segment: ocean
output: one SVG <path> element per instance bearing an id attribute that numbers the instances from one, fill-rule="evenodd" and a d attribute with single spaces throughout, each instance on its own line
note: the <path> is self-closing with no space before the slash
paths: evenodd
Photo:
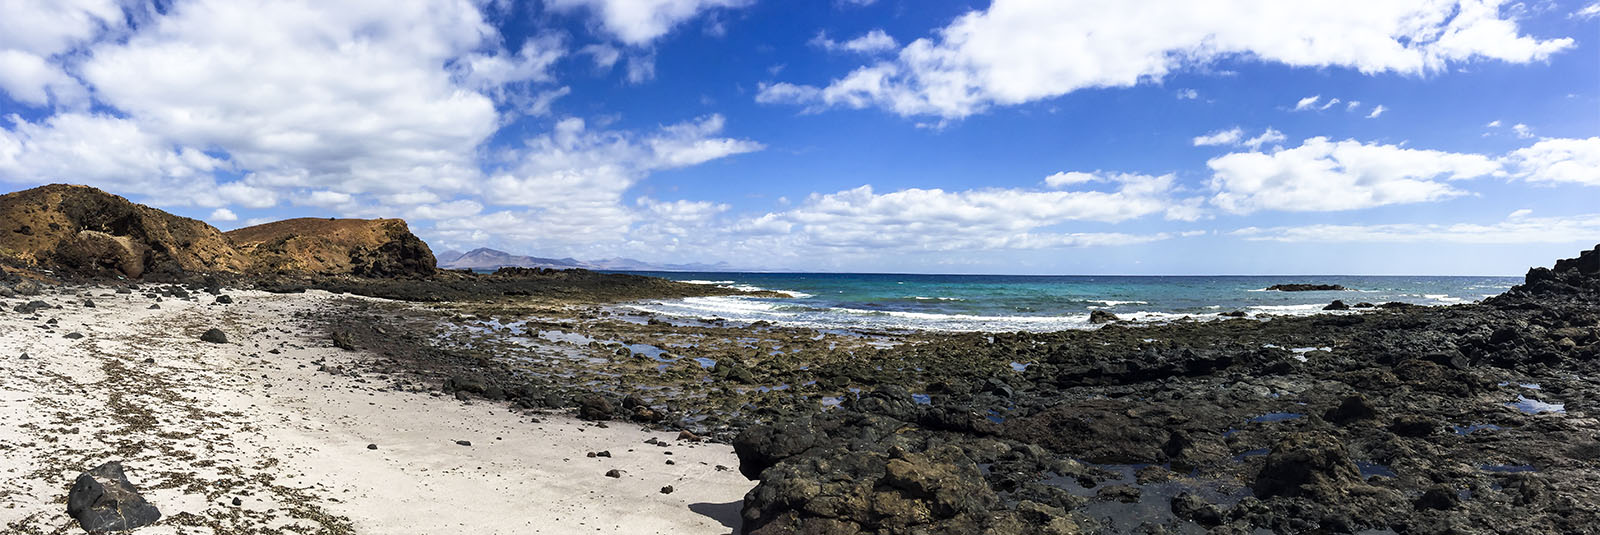
<path id="1" fill-rule="evenodd" d="M 1521 282 L 1521 277 L 1412 276 L 1023 276 L 815 273 L 631 272 L 679 281 L 747 289 L 766 289 L 786 293 L 783 298 L 707 297 L 643 302 L 627 305 L 633 309 L 669 316 L 724 319 L 745 322 L 766 321 L 783 325 L 826 329 L 972 331 L 1044 331 L 1090 328 L 1089 313 L 1102 309 L 1124 319 L 1140 321 L 1169 321 L 1187 316 L 1197 320 L 1216 319 L 1220 313 L 1238 310 L 1253 314 L 1297 315 L 1317 313 L 1331 301 L 1382 303 L 1395 301 L 1424 305 L 1445 305 L 1472 302 L 1496 295 Z M 1350 290 L 1295 292 L 1267 291 L 1268 286 L 1282 283 L 1338 284 Z"/>

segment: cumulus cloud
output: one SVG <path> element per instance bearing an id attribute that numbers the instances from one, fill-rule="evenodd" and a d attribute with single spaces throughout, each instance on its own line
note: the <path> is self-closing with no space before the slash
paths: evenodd
<path id="1" fill-rule="evenodd" d="M 1583 139 L 1544 139 L 1529 147 L 1511 151 L 1504 159 L 1512 175 L 1531 182 L 1569 183 L 1590 186 L 1600 186 L 1600 136 Z"/>
<path id="2" fill-rule="evenodd" d="M 926 38 L 917 39 L 901 49 L 895 59 L 866 65 L 811 91 L 785 91 L 781 95 L 798 104 L 858 108 L 876 105 L 904 116 L 966 117 L 995 105 L 1013 105 L 1060 96 L 1084 88 L 1132 86 L 1144 81 L 1159 81 L 1178 69 L 1202 67 L 1227 59 L 1276 63 L 1298 67 L 1340 67 L 1368 74 L 1393 73 L 1416 75 L 1441 71 L 1453 63 L 1488 60 L 1522 63 L 1542 60 L 1575 44 L 1571 38 L 1539 39 L 1521 34 L 1516 22 L 1501 15 L 1500 0 L 1468 0 L 1429 2 L 1331 1 L 1285 3 L 1236 0 L 1222 4 L 1170 0 L 1155 6 L 1145 2 L 1092 3 L 1086 0 L 1049 2 L 997 0 L 986 9 L 968 12 Z M 764 102 L 780 101 L 779 94 L 767 94 Z"/>
<path id="3" fill-rule="evenodd" d="M 1336 225 L 1329 224 L 1302 226 L 1261 228 L 1249 227 L 1234 231 L 1230 234 L 1252 241 L 1298 242 L 1309 243 L 1449 243 L 1472 244 L 1592 243 L 1593 237 L 1600 234 L 1600 214 L 1586 214 L 1566 217 L 1528 218 L 1528 212 L 1518 210 L 1504 221 L 1493 223 Z"/>
<path id="4" fill-rule="evenodd" d="M 1189 88 L 1177 90 L 1176 95 L 1179 100 L 1194 100 L 1199 98 L 1199 94 L 1196 90 Z"/>
<path id="5" fill-rule="evenodd" d="M 754 0 L 547 0 L 546 5 L 557 10 L 573 10 L 585 7 L 599 22 L 601 27 L 624 43 L 637 46 L 645 45 L 666 34 L 673 28 L 705 11 L 720 8 L 736 8 L 750 5 Z"/>
<path id="6" fill-rule="evenodd" d="M 832 52 L 850 52 L 866 54 L 872 54 L 892 50 L 899 46 L 894 39 L 881 29 L 875 29 L 859 37 L 842 42 L 831 40 L 824 31 L 819 33 L 810 41 L 810 45 Z"/>
<path id="7" fill-rule="evenodd" d="M 1266 128 L 1260 135 L 1246 139 L 1244 130 L 1238 127 L 1225 130 L 1221 130 L 1193 138 L 1193 146 L 1242 146 L 1257 150 L 1265 144 L 1276 143 L 1286 140 L 1286 136 L 1281 132 L 1271 127 Z"/>
<path id="8" fill-rule="evenodd" d="M 662 170 L 689 167 L 725 157 L 762 150 L 764 145 L 753 141 L 719 136 L 726 122 L 719 114 L 667 126 L 646 134 L 591 129 L 585 120 L 570 117 L 559 122 L 551 133 L 530 138 L 513 154 L 514 165 L 488 179 L 483 202 L 515 209 L 443 220 L 437 224 L 438 234 L 450 240 L 471 241 L 472 235 L 491 233 L 533 246 L 572 247 L 587 243 L 613 244 L 626 237 L 641 215 L 624 201 L 624 194 L 651 173 Z"/>
<path id="9" fill-rule="evenodd" d="M 231 210 L 224 208 L 218 208 L 211 213 L 208 219 L 212 221 L 223 222 L 230 222 L 238 220 L 238 216 Z"/>
<path id="10" fill-rule="evenodd" d="M 40 122 L 29 122 L 15 115 L 8 116 L 9 128 L 0 129 L 0 180 L 15 183 L 54 181 L 91 184 L 125 194 L 143 195 L 177 204 L 190 204 L 189 196 L 197 194 L 192 200 L 204 205 L 219 205 L 216 197 L 203 195 L 215 187 L 211 171 L 224 167 L 228 164 L 193 148 L 176 148 L 161 138 L 143 130 L 134 121 L 105 115 L 72 112 L 54 115 Z"/>
<path id="11" fill-rule="evenodd" d="M 1238 143 L 1242 138 L 1244 134 L 1243 130 L 1239 127 L 1235 127 L 1230 129 L 1217 131 L 1204 135 L 1193 138 L 1193 146 L 1199 146 L 1232 145 Z"/>
<path id="12" fill-rule="evenodd" d="M 1387 205 L 1433 201 L 1468 194 L 1449 185 L 1446 181 L 1502 174 L 1499 161 L 1482 155 L 1402 148 L 1394 145 L 1365 144 L 1352 140 L 1332 142 L 1323 136 L 1306 140 L 1298 147 L 1267 154 L 1258 152 L 1234 153 L 1211 159 L 1206 163 L 1213 172 L 1211 186 L 1215 193 L 1210 203 L 1228 212 L 1244 214 L 1262 210 L 1299 211 L 1324 211 L 1347 210 Z"/>
<path id="13" fill-rule="evenodd" d="M 5 17 L 0 17 L 0 87 L 17 102 L 43 107 L 54 103 L 75 108 L 83 108 L 88 98 L 86 89 L 58 63 L 50 58 L 77 51 L 100 36 L 123 31 L 126 27 L 122 6 L 115 0 L 60 0 L 44 2 L 12 2 L 5 4 Z"/>
<path id="14" fill-rule="evenodd" d="M 1512 126 L 1511 128 L 1518 138 L 1527 139 L 1535 136 L 1532 132 L 1532 128 L 1525 124 L 1519 123 Z"/>

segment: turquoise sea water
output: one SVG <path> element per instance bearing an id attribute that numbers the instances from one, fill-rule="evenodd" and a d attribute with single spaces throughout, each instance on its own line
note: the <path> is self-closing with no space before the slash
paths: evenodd
<path id="1" fill-rule="evenodd" d="M 1234 310 L 1283 315 L 1316 313 L 1335 298 L 1350 304 L 1398 301 L 1424 305 L 1445 305 L 1477 301 L 1502 292 L 1521 281 L 1520 277 L 1348 276 L 1018 276 L 802 273 L 722 273 L 640 272 L 674 280 L 731 287 L 771 289 L 789 294 L 784 298 L 712 297 L 647 302 L 629 305 L 637 309 L 671 316 L 769 322 L 818 328 L 954 330 L 959 331 L 1042 331 L 1089 327 L 1088 316 L 1094 310 L 1107 310 L 1122 318 L 1144 321 L 1167 321 L 1187 316 L 1196 319 L 1216 319 L 1218 314 Z M 1339 284 L 1351 289 L 1347 291 L 1288 292 L 1264 291 L 1267 286 L 1283 283 Z"/>

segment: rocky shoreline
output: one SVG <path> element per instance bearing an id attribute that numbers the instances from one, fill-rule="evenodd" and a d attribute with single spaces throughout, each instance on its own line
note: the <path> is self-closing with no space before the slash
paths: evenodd
<path id="1" fill-rule="evenodd" d="M 315 373 L 342 380 L 385 379 L 372 387 L 406 396 L 503 407 L 522 414 L 572 413 L 591 422 L 648 426 L 690 442 L 732 444 L 741 473 L 757 484 L 743 499 L 736 533 L 1459 533 L 1585 533 L 1600 522 L 1600 395 L 1595 370 L 1600 344 L 1599 249 L 1528 273 L 1525 284 L 1483 303 L 1440 307 L 1375 307 L 1359 313 L 1155 324 L 1110 321 L 1098 330 L 1045 333 L 875 333 L 824 331 L 702 318 L 653 317 L 616 303 L 731 290 L 583 272 L 513 271 L 491 275 L 441 274 L 434 280 L 291 277 L 257 280 L 256 287 L 273 292 L 340 291 L 389 299 L 334 298 L 298 317 L 343 359 L 315 362 Z M 17 296 L 6 308 L 28 307 L 27 296 Z M 197 283 L 184 292 L 201 296 L 209 286 Z"/>

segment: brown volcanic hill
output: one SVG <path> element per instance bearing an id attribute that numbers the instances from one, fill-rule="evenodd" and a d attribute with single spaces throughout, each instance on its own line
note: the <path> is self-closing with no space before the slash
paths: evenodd
<path id="1" fill-rule="evenodd" d="M 407 224 L 402 219 L 341 219 L 297 218 L 238 229 L 226 233 L 242 254 L 249 256 L 253 262 L 250 270 L 259 273 L 305 273 L 330 275 L 345 274 L 367 277 L 427 276 L 435 271 L 435 259 L 427 245 L 409 231 Z"/>
<path id="2" fill-rule="evenodd" d="M 249 263 L 219 230 L 203 222 L 166 213 L 87 186 L 53 184 L 0 196 L 0 259 L 28 268 L 53 270 L 71 274 L 96 276 L 121 275 L 136 279 L 149 274 L 168 274 L 242 271 Z"/>

